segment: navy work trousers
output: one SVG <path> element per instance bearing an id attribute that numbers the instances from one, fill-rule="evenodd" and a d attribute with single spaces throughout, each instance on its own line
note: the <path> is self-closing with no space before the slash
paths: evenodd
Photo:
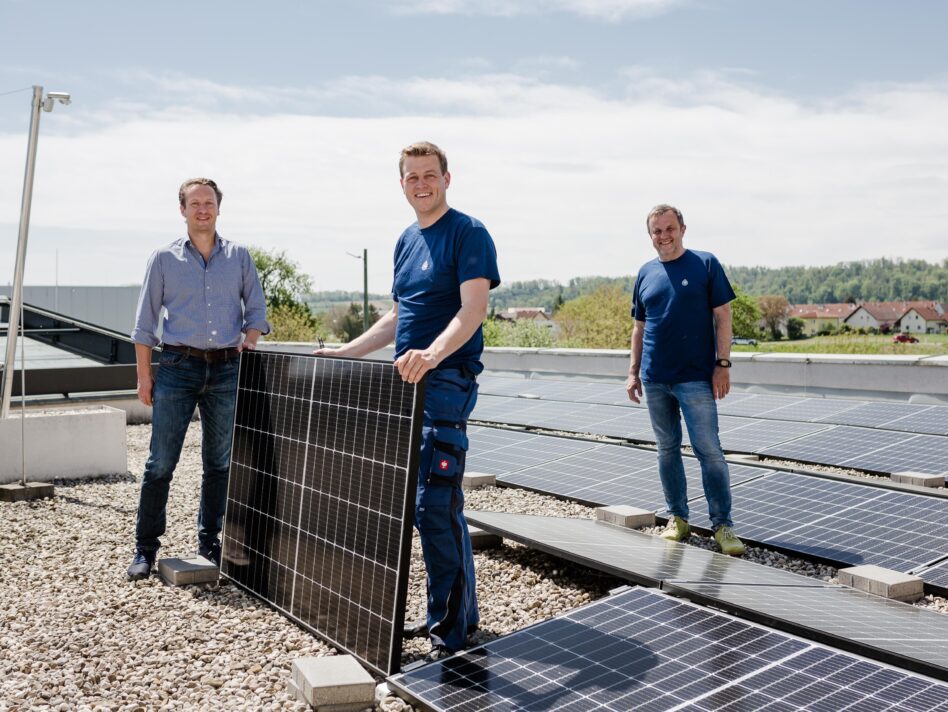
<path id="1" fill-rule="evenodd" d="M 468 630 L 476 627 L 479 621 L 471 540 L 463 513 L 464 498 L 461 486 L 468 443 L 465 424 L 476 403 L 477 385 L 473 377 L 464 369 L 448 368 L 431 372 L 427 378 L 421 452 L 415 510 L 415 525 L 419 531 L 427 575 L 427 623 L 432 646 L 442 645 L 452 652 L 464 648 Z"/>

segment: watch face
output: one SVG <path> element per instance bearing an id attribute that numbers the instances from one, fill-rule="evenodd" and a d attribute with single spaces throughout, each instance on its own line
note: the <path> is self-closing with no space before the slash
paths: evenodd
<path id="1" fill-rule="evenodd" d="M 731 367 L 732 363 L 729 359 L 718 359 L 716 362 L 717 365 L 723 367 L 727 368 Z"/>

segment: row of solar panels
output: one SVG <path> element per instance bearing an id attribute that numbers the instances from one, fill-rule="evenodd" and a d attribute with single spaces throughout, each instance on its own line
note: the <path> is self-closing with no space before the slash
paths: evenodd
<path id="1" fill-rule="evenodd" d="M 899 571 L 916 573 L 932 586 L 948 590 L 948 564 L 941 563 L 948 555 L 948 499 L 743 465 L 731 465 L 732 513 L 740 535 L 749 541 L 843 565 L 874 564 Z M 626 504 L 658 512 L 665 508 L 654 452 L 624 446 L 508 430 L 473 426 L 468 429 L 471 443 L 467 469 L 496 475 L 499 482 L 599 506 Z M 704 503 L 699 465 L 695 458 L 685 457 L 685 470 L 693 506 L 691 522 L 698 527 L 711 528 Z"/>
<path id="2" fill-rule="evenodd" d="M 902 471 L 912 471 L 933 474 L 948 473 L 948 436 L 917 434 L 872 428 L 791 421 L 770 420 L 722 415 L 719 419 L 719 433 L 722 446 L 726 451 L 858 469 L 885 474 Z M 472 417 L 479 421 L 623 438 L 639 442 L 654 443 L 654 435 L 647 410 L 640 408 L 633 409 L 610 405 L 549 400 L 534 400 L 509 396 L 481 395 Z M 688 434 L 683 432 L 684 443 L 689 444 Z"/>
<path id="3" fill-rule="evenodd" d="M 907 403 L 740 393 L 732 392 L 718 405 L 719 415 L 743 416 L 767 419 L 869 427 L 915 433 L 948 435 L 948 406 L 911 404 Z M 480 390 L 482 394 L 631 407 L 637 406 L 629 400 L 623 385 L 614 383 L 524 379 L 483 374 L 479 378 Z"/>
<path id="4" fill-rule="evenodd" d="M 427 710 L 462 712 L 482 710 L 514 710 L 530 712 L 553 710 L 706 710 L 789 712 L 796 710 L 872 710 L 927 711 L 948 709 L 948 684 L 844 653 L 683 601 L 659 592 L 635 587 L 430 665 L 389 678 L 394 686 L 404 695 Z"/>

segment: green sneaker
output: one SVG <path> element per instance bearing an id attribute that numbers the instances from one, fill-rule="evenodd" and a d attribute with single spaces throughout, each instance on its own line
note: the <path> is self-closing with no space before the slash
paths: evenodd
<path id="1" fill-rule="evenodd" d="M 688 537 L 690 533 L 690 526 L 686 520 L 678 516 L 673 516 L 668 522 L 665 529 L 661 532 L 660 537 L 670 541 L 680 541 Z"/>
<path id="2" fill-rule="evenodd" d="M 745 546 L 741 540 L 736 536 L 732 528 L 727 526 L 720 526 L 714 533 L 714 538 L 723 553 L 732 556 L 739 556 L 745 554 Z"/>

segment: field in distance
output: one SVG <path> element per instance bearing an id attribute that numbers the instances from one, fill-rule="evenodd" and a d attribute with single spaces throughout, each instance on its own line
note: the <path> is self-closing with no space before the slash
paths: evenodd
<path id="1" fill-rule="evenodd" d="M 793 341 L 760 342 L 756 345 L 732 345 L 732 352 L 756 352 L 832 354 L 871 354 L 894 355 L 948 355 L 948 334 L 912 334 L 919 339 L 919 343 L 894 343 L 893 338 L 894 334 L 884 335 L 849 335 L 819 336 Z"/>

